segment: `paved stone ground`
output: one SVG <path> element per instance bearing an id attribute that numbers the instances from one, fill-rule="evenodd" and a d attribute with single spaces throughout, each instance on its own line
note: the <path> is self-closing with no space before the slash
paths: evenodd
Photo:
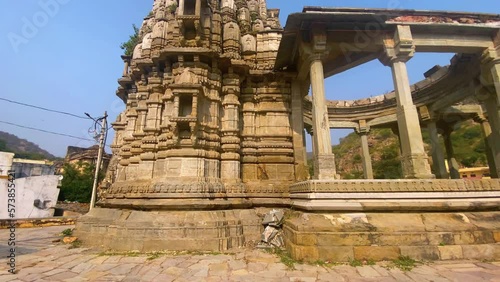
<path id="1" fill-rule="evenodd" d="M 6 264 L 8 230 L 0 230 L 0 282 L 9 281 L 191 281 L 305 281 L 432 281 L 436 282 L 445 281 L 500 281 L 500 262 L 485 263 L 476 261 L 435 262 L 421 265 L 406 273 L 396 268 L 388 269 L 380 265 L 356 267 L 346 265 L 326 266 L 296 264 L 294 269 L 289 269 L 280 262 L 280 258 L 259 250 L 239 250 L 232 254 L 172 254 L 155 257 L 144 255 L 135 256 L 127 255 L 102 255 L 95 251 L 83 248 L 70 248 L 60 243 L 53 243 L 54 239 L 58 238 L 58 234 L 69 226 L 22 229 L 17 229 L 17 267 L 19 271 L 15 276 L 7 272 L 8 268 Z"/>

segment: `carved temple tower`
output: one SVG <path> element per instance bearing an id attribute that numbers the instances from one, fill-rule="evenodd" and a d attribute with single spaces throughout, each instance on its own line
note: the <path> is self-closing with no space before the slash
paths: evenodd
<path id="1" fill-rule="evenodd" d="M 196 210 L 201 211 L 193 217 L 203 217 L 203 210 L 221 210 L 247 208 L 255 204 L 284 204 L 283 198 L 288 197 L 288 187 L 296 181 L 291 112 L 291 89 L 290 78 L 276 75 L 273 70 L 282 34 L 282 28 L 279 22 L 279 9 L 267 10 L 266 0 L 155 0 L 152 12 L 144 20 L 139 33 L 140 40 L 131 57 L 123 56 L 125 67 L 117 93 L 127 106 L 113 125 L 116 133 L 113 148 L 114 161 L 101 192 L 100 208 L 95 209 L 96 216 L 88 218 L 85 226 L 90 230 L 94 219 L 109 208 L 117 209 L 160 211 Z M 219 217 L 219 225 L 227 225 L 226 216 Z M 258 219 L 249 214 L 252 219 L 246 221 L 258 225 Z M 173 220 L 170 225 L 180 226 L 185 223 Z M 214 217 L 209 211 L 205 214 Z M 117 225 L 129 226 L 125 223 Z"/>
<path id="2" fill-rule="evenodd" d="M 115 154 L 118 160 L 115 176 L 105 194 L 103 205 L 124 202 L 123 198 L 164 199 L 166 203 L 182 195 L 200 199 L 233 197 L 246 198 L 246 193 L 260 194 L 264 197 L 281 197 L 289 184 L 295 180 L 290 121 L 290 84 L 272 73 L 282 31 L 276 10 L 267 10 L 265 1 L 155 0 L 151 15 L 145 19 L 139 34 L 141 41 L 137 46 L 131 59 L 126 57 L 126 69 L 117 93 L 128 106 L 114 126 L 116 131 Z"/>

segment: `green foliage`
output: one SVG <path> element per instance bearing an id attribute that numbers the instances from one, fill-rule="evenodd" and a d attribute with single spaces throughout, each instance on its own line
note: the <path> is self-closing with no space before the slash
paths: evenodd
<path id="1" fill-rule="evenodd" d="M 398 179 L 402 178 L 402 170 L 400 160 L 400 154 L 399 141 L 396 135 L 389 129 L 372 129 L 369 134 L 370 149 L 374 178 L 379 179 Z M 480 126 L 470 121 L 461 124 L 458 128 L 454 130 L 451 137 L 454 151 L 454 155 L 457 161 L 463 167 L 475 167 L 487 165 L 486 154 L 486 150 Z M 358 166 L 361 160 L 360 152 L 361 152 L 359 137 L 356 133 L 352 133 L 341 139 L 340 144 L 333 147 L 333 151 L 336 157 L 337 168 L 343 179 L 358 179 L 363 178 L 363 173 Z M 427 130 L 422 127 L 422 135 L 425 146 L 430 158 L 432 147 L 430 144 L 430 138 Z M 440 144 L 444 150 L 444 144 L 441 137 Z"/>
<path id="2" fill-rule="evenodd" d="M 7 152 L 8 152 L 7 146 L 5 141 L 4 140 L 0 140 L 0 151 Z"/>
<path id="3" fill-rule="evenodd" d="M 302 263 L 299 261 L 297 261 L 292 258 L 288 252 L 283 250 L 279 248 L 275 248 L 271 249 L 266 250 L 270 253 L 274 254 L 280 258 L 281 264 L 282 262 L 287 268 L 292 270 L 295 269 L 295 264 L 298 263 Z"/>
<path id="4" fill-rule="evenodd" d="M 67 229 L 66 229 L 61 232 L 63 234 L 61 235 L 67 236 L 71 236 L 72 234 L 72 232 L 73 230 L 69 228 Z"/>
<path id="5" fill-rule="evenodd" d="M 46 158 L 46 156 L 42 154 L 38 153 L 21 152 L 17 152 L 16 154 L 15 152 L 15 158 L 27 159 L 34 160 L 45 160 Z"/>
<path id="6" fill-rule="evenodd" d="M 343 175 L 343 179 L 362 179 L 364 177 L 364 173 L 361 171 L 354 170 L 349 173 L 344 173 Z"/>
<path id="7" fill-rule="evenodd" d="M 64 173 L 58 200 L 61 201 L 67 200 L 70 201 L 77 201 L 81 203 L 90 203 L 93 182 L 95 169 L 95 165 L 91 165 L 87 163 L 80 162 L 77 164 L 65 164 L 63 167 Z M 99 175 L 99 181 L 104 177 L 104 173 L 102 171 Z"/>
<path id="8" fill-rule="evenodd" d="M 353 267 L 363 266 L 363 263 L 359 260 L 355 259 L 351 259 L 350 261 L 349 259 L 349 265 Z"/>
<path id="9" fill-rule="evenodd" d="M 470 167 L 483 166 L 487 164 L 485 153 L 485 147 L 482 135 L 480 126 L 471 122 L 465 122 L 456 130 L 452 134 L 451 138 L 454 151 L 455 157 L 460 164 L 465 167 Z"/>
<path id="10" fill-rule="evenodd" d="M 413 259 L 407 256 L 400 256 L 398 259 L 394 260 L 393 261 L 394 266 L 402 270 L 403 271 L 411 271 L 416 265 L 416 261 Z"/>
<path id="11" fill-rule="evenodd" d="M 14 158 L 17 158 L 35 160 L 56 159 L 52 156 L 48 156 L 45 154 L 37 152 L 17 151 L 16 149 L 12 149 L 7 146 L 7 141 L 2 139 L 0 139 L 0 151 L 6 152 L 10 152 L 15 154 Z"/>
<path id="12" fill-rule="evenodd" d="M 314 166 L 313 161 L 312 159 L 308 159 L 307 162 L 308 166 L 309 174 L 311 177 L 314 175 Z"/>
<path id="13" fill-rule="evenodd" d="M 137 28 L 135 24 L 133 25 L 132 25 L 134 32 L 130 37 L 128 41 L 121 44 L 120 48 L 124 50 L 124 54 L 127 56 L 132 56 L 133 54 L 133 52 L 136 46 L 139 42 L 139 28 Z"/>
<path id="14" fill-rule="evenodd" d="M 82 246 L 82 242 L 78 240 L 77 240 L 73 242 L 72 242 L 69 248 L 67 249 L 71 249 L 80 248 Z"/>
<path id="15" fill-rule="evenodd" d="M 256 21 L 258 19 L 258 15 L 254 13 L 251 14 L 251 19 L 252 23 Z"/>
<path id="16" fill-rule="evenodd" d="M 387 146 L 381 148 L 381 153 L 380 160 L 373 163 L 373 171 L 375 179 L 398 179 L 402 178 L 402 172 L 400 159 L 399 154 L 399 149 L 398 144 L 392 143 Z"/>
<path id="17" fill-rule="evenodd" d="M 177 7 L 177 3 L 174 3 L 169 6 L 168 7 L 168 11 L 172 14 L 174 14 L 176 11 Z"/>
<path id="18" fill-rule="evenodd" d="M 356 163 L 361 163 L 362 161 L 362 156 L 359 154 L 355 154 L 357 155 L 354 155 L 353 161 Z"/>

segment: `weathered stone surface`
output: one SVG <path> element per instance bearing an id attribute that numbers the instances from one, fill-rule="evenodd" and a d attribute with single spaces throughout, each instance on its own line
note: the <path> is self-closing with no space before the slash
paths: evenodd
<path id="1" fill-rule="evenodd" d="M 416 260 L 428 260 L 432 261 L 440 259 L 438 249 L 436 246 L 400 246 L 400 251 L 402 256 L 407 256 Z"/>
<path id="2" fill-rule="evenodd" d="M 81 218 L 75 233 L 86 244 L 101 248 L 119 250 L 137 250 L 144 251 L 167 250 L 204 250 L 221 251 L 243 246 L 246 241 L 259 240 L 261 231 L 261 220 L 253 210 L 208 211 L 174 212 L 175 211 L 146 212 L 95 208 L 88 214 Z"/>
<path id="3" fill-rule="evenodd" d="M 458 260 L 463 259 L 462 247 L 460 246 L 438 246 L 439 254 L 439 258 L 442 260 Z"/>
<path id="4" fill-rule="evenodd" d="M 401 255 L 399 247 L 391 246 L 356 246 L 353 247 L 354 253 L 354 258 L 360 260 L 366 260 L 370 259 L 378 261 L 383 260 L 390 260 L 397 259 Z"/>
<path id="5" fill-rule="evenodd" d="M 470 213 L 448 213 L 432 214 L 429 218 L 427 213 L 400 214 L 396 213 L 388 214 L 377 213 L 355 214 L 319 214 L 300 212 L 296 212 L 292 217 L 288 218 L 284 225 L 285 236 L 288 248 L 294 258 L 314 261 L 318 259 L 323 260 L 349 261 L 351 259 L 372 259 L 379 260 L 396 258 L 400 255 L 408 256 L 418 260 L 449 260 L 467 258 L 464 248 L 469 252 L 473 252 L 474 248 L 481 249 L 472 257 L 476 259 L 480 257 L 489 258 L 497 256 L 495 240 L 492 233 L 500 227 L 490 221 L 498 212 Z M 474 216 L 477 221 L 465 221 L 461 219 Z M 447 227 L 454 224 L 458 219 L 460 224 L 458 227 Z M 416 225 L 415 229 L 411 229 L 411 224 Z"/>

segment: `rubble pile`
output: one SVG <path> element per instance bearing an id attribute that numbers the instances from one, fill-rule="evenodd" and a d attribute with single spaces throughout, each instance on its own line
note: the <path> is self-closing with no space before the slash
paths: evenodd
<path id="1" fill-rule="evenodd" d="M 264 231 L 261 237 L 261 243 L 256 248 L 271 248 L 275 247 L 279 248 L 284 247 L 284 244 L 282 227 L 284 219 L 284 214 L 283 210 L 278 210 L 274 209 L 266 214 L 264 218 L 262 223 L 265 227 Z"/>

